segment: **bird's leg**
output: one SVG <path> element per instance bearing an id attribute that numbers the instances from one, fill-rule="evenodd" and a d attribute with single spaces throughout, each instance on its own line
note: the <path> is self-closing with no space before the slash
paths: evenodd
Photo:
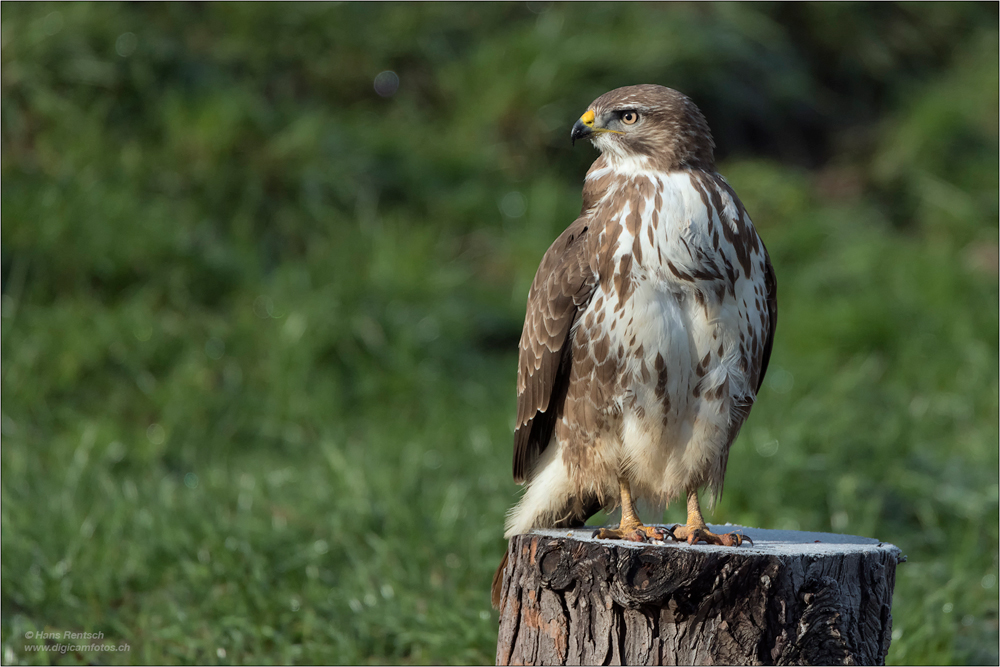
<path id="1" fill-rule="evenodd" d="M 618 529 L 610 529 L 602 528 L 595 531 L 592 537 L 600 539 L 621 539 L 642 542 L 650 540 L 663 540 L 669 534 L 663 529 L 645 525 L 641 523 L 635 510 L 628 481 L 623 477 L 619 478 L 622 512 L 622 516 Z"/>
<path id="2" fill-rule="evenodd" d="M 739 546 L 745 541 L 752 542 L 749 538 L 737 533 L 715 534 L 709 531 L 701 513 L 697 490 L 688 490 L 687 499 L 687 507 L 688 513 L 686 525 L 677 525 L 670 529 L 671 536 L 678 541 L 685 541 L 690 544 L 694 544 L 699 541 L 722 546 Z"/>

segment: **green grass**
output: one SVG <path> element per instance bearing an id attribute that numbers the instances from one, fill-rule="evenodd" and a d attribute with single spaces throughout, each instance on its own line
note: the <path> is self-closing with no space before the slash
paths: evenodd
<path id="1" fill-rule="evenodd" d="M 998 660 L 997 42 L 995 5 L 749 7 L 745 6 L 467 5 L 5 5 L 2 60 L 2 560 L 2 660 L 7 663 L 492 663 L 497 631 L 487 589 L 503 551 L 502 518 L 518 492 L 510 477 L 516 348 L 528 285 L 544 249 L 578 211 L 581 177 L 594 152 L 566 142 L 570 122 L 602 91 L 627 83 L 656 80 L 689 92 L 706 109 L 724 151 L 720 169 L 739 192 L 768 246 L 778 276 L 780 315 L 773 359 L 759 402 L 731 453 L 724 496 L 710 520 L 868 535 L 898 545 L 909 558 L 897 571 L 889 663 L 958 664 Z M 27 632 L 97 631 L 129 652 L 56 655 L 25 650 Z M 385 68 L 400 72 L 401 90 L 390 100 L 375 96 L 371 80 Z"/>

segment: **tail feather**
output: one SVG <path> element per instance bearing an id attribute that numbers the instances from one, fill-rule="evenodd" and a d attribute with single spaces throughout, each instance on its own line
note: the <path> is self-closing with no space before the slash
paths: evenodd
<path id="1" fill-rule="evenodd" d="M 602 503 L 594 496 L 590 496 L 582 503 L 575 503 L 573 507 L 562 512 L 564 518 L 554 523 L 554 528 L 576 528 L 584 526 L 589 518 L 602 509 Z M 510 546 L 504 554 L 503 558 L 493 577 L 491 589 L 491 596 L 492 606 L 496 609 L 500 608 L 504 575 L 509 560 Z"/>
<path id="2" fill-rule="evenodd" d="M 500 608 L 504 572 L 507 566 L 509 558 L 509 549 L 504 554 L 503 558 L 493 577 L 491 592 L 491 600 L 493 608 L 498 609 Z"/>

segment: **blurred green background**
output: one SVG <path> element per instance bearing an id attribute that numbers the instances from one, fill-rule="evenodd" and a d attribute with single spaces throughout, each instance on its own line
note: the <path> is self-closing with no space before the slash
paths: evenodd
<path id="1" fill-rule="evenodd" d="M 489 580 L 504 550 L 503 517 L 518 495 L 510 474 L 516 352 L 528 286 L 544 250 L 578 212 L 583 174 L 597 153 L 568 143 L 569 127 L 597 95 L 622 85 L 653 81 L 683 90 L 701 106 L 716 134 L 720 169 L 743 199 L 770 251 L 779 281 L 780 318 L 771 366 L 757 406 L 730 456 L 725 495 L 710 521 L 868 535 L 900 546 L 910 559 L 897 570 L 891 663 L 957 664 L 998 661 L 998 8 L 996 3 L 854 4 L 5 4 L 2 8 L 2 633 L 3 663 L 493 663 L 497 620 L 489 602 Z M 106 641 L 130 644 L 129 653 L 32 653 L 26 632 L 103 631 Z M 684 520 L 676 505 L 661 520 Z"/>

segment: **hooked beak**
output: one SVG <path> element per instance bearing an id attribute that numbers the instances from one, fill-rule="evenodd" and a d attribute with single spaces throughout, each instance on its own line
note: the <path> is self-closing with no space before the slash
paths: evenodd
<path id="1" fill-rule="evenodd" d="M 593 134 L 594 130 L 595 115 L 592 110 L 587 110 L 576 122 L 573 126 L 571 132 L 571 144 L 574 145 L 576 140 L 582 138 L 586 138 Z"/>

